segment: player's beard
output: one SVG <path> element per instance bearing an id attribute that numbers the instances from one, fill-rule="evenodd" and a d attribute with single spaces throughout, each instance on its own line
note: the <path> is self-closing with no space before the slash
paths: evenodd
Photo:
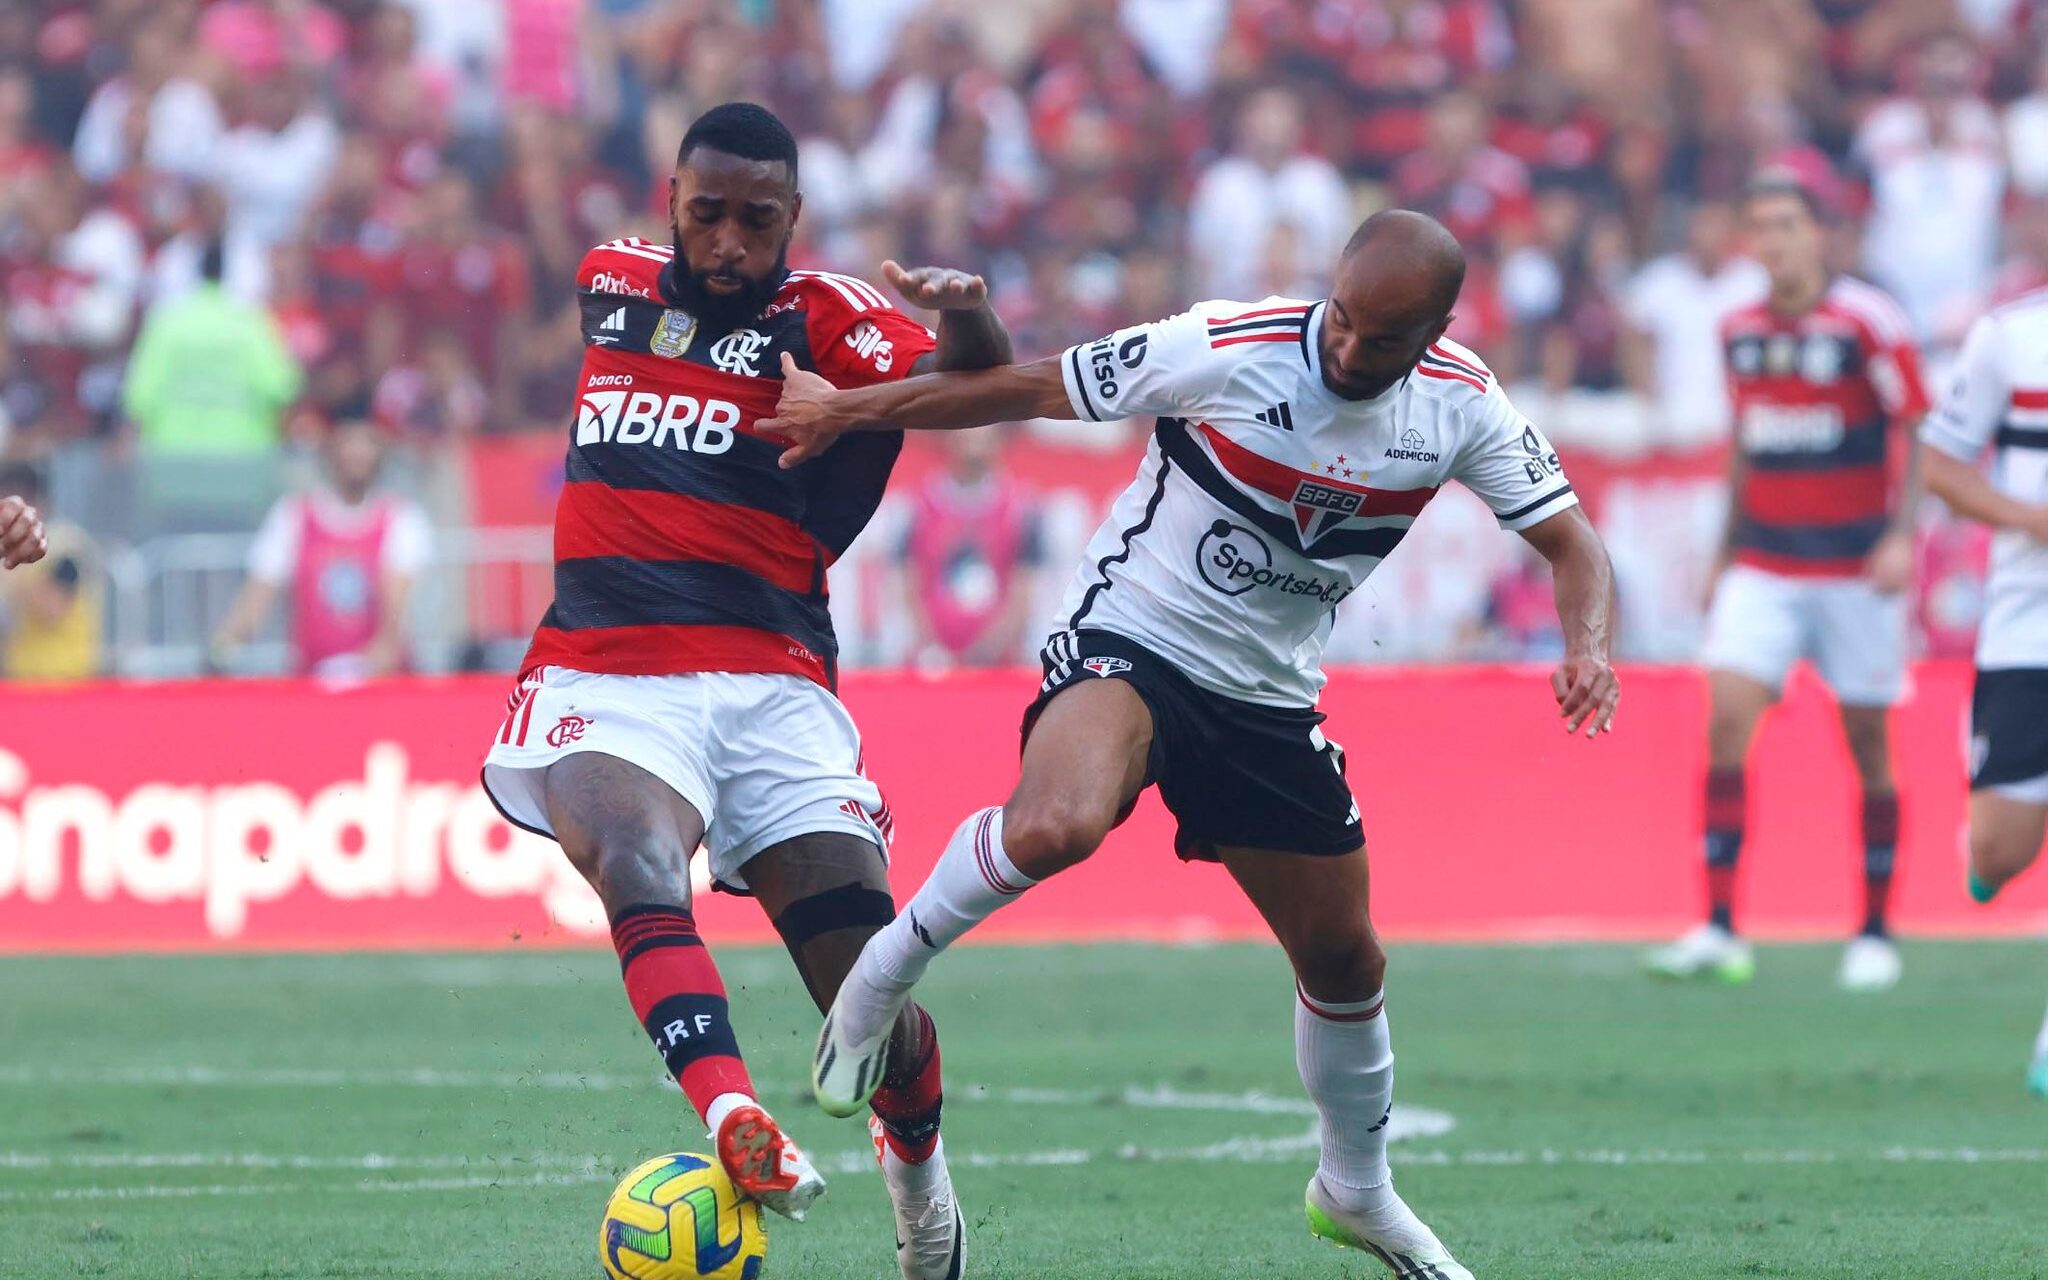
<path id="1" fill-rule="evenodd" d="M 678 236 L 674 271 L 671 283 L 673 300 L 710 330 L 726 330 L 739 327 L 761 315 L 775 298 L 787 276 L 788 243 L 784 242 L 767 277 L 757 279 L 732 270 L 705 272 L 688 270 Z M 707 285 L 713 278 L 734 282 L 741 287 L 729 294 L 710 291 Z"/>

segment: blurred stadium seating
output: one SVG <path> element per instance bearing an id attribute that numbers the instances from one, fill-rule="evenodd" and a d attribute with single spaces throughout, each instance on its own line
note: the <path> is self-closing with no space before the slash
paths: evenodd
<path id="1" fill-rule="evenodd" d="M 546 598 L 546 528 L 579 354 L 571 275 L 586 245 L 626 232 L 666 239 L 663 186 L 684 122 L 713 102 L 755 97 L 782 112 L 802 139 L 806 206 L 793 261 L 866 275 L 886 256 L 982 270 L 1027 356 L 1212 295 L 1317 294 L 1333 250 L 1362 211 L 1398 202 L 1445 218 L 1475 257 L 1454 335 L 1479 350 L 1559 445 L 1615 548 L 1623 583 L 1625 657 L 1689 660 L 1720 507 L 1724 420 L 1707 318 L 1747 284 L 1725 204 L 1760 163 L 1800 166 L 1837 204 L 1839 265 L 1871 275 L 1904 299 L 1935 365 L 1990 300 L 2048 280 L 2048 11 L 2030 0 L 1127 0 L 211 0 L 37 0 L 0 9 L 0 460 L 33 463 L 52 511 L 73 530 L 84 669 L 150 677 L 202 670 L 265 509 L 314 477 L 316 443 L 331 422 L 374 417 L 405 462 L 386 470 L 438 531 L 413 608 L 412 666 L 507 668 Z M 1529 597 L 1531 566 L 1475 504 L 1438 503 L 1416 536 L 1457 554 L 1400 556 L 1350 611 L 1331 647 L 1336 661 L 1534 658 L 1556 643 Z M 1126 478 L 1136 427 L 1101 435 L 1029 423 L 1010 433 L 1002 466 L 1040 512 L 1043 572 L 1015 578 L 1046 605 L 1105 499 Z M 893 605 L 915 488 L 944 458 L 914 450 L 883 519 L 834 577 L 849 663 L 945 662 Z M 1922 596 L 1923 651 L 1957 653 L 1975 617 L 1983 548 L 1930 512 Z M 237 332 L 234 360 L 199 365 L 150 344 L 161 333 Z M 231 669 L 282 670 L 293 661 L 276 623 Z M 1035 627 L 1016 640 L 967 661 L 1022 659 Z M 192 299 L 210 274 L 223 300 L 200 313 Z M 231 383 L 234 413 L 205 409 Z"/>

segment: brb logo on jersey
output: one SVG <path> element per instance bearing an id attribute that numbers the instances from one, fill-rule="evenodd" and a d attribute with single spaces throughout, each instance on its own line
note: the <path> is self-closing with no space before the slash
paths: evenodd
<path id="1" fill-rule="evenodd" d="M 710 356 L 715 365 L 724 372 L 741 376 L 760 377 L 759 359 L 770 342 L 769 337 L 749 327 L 733 331 L 717 341 L 710 349 Z"/>
<path id="2" fill-rule="evenodd" d="M 732 447 L 742 412 L 736 404 L 719 399 L 703 400 L 687 395 L 662 396 L 651 392 L 588 391 L 580 403 L 576 442 L 579 447 L 600 444 L 653 444 L 706 455 L 724 454 Z"/>

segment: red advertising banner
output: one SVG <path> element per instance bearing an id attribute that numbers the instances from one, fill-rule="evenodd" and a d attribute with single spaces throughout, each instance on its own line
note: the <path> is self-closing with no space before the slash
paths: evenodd
<path id="1" fill-rule="evenodd" d="M 475 784 L 477 763 L 502 714 L 507 681 L 468 678 L 388 682 L 345 691 L 286 681 L 7 690 L 0 702 L 0 950 L 526 945 L 582 942 L 602 929 L 594 899 L 552 844 L 506 827 Z M 1614 739 L 1567 740 L 1537 669 L 1370 669 L 1338 674 L 1325 697 L 1332 736 L 1344 743 L 1374 852 L 1374 917 L 1395 937 L 1646 936 L 1690 924 L 1696 911 L 1704 698 L 1698 675 L 1676 669 L 1632 669 Z M 1015 775 L 1017 717 L 1036 680 L 1020 672 L 931 679 L 906 674 L 852 673 L 844 695 L 866 731 L 870 764 L 896 809 L 899 897 L 920 882 L 952 827 L 972 808 L 1001 801 Z M 1738 909 L 1751 929 L 1780 936 L 1842 933 L 1854 918 L 1859 871 L 1854 780 L 1825 699 L 1801 686 L 1768 723 L 1753 771 L 1755 805 Z M 1985 909 L 1962 895 L 1964 666 L 1927 665 L 1896 724 L 1906 826 L 1899 862 L 1898 921 L 1908 932 L 2013 932 L 2048 925 L 2048 875 L 2037 874 Z M 1150 799 L 1091 863 L 1044 885 L 994 919 L 981 936 L 1203 938 L 1256 935 L 1260 926 L 1219 868 L 1174 859 L 1169 817 Z M 703 893 L 698 913 L 713 938 L 771 938 L 751 903 Z"/>

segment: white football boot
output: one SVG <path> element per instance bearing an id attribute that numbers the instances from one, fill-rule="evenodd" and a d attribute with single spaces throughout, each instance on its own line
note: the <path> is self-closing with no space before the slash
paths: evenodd
<path id="1" fill-rule="evenodd" d="M 1672 978 L 1710 976 L 1731 985 L 1747 983 L 1754 976 L 1754 957 L 1748 943 L 1725 929 L 1709 922 L 1694 929 L 1668 945 L 1653 950 L 1646 958 L 1646 967 L 1657 976 Z"/>
<path id="2" fill-rule="evenodd" d="M 819 1107 L 835 1117 L 850 1117 L 864 1108 L 885 1077 L 890 1040 L 900 1011 L 910 998 L 909 988 L 892 997 L 858 980 L 861 966 L 857 960 L 854 972 L 844 981 L 822 1025 L 814 1057 L 811 1085 Z M 865 1023 L 882 1029 L 870 1038 L 853 1043 L 838 1033 L 847 1005 L 854 999 L 872 1000 L 878 1005 Z"/>
<path id="3" fill-rule="evenodd" d="M 765 1207 L 797 1221 L 803 1221 L 810 1206 L 826 1192 L 826 1183 L 807 1155 L 781 1131 L 776 1122 L 757 1102 L 729 1093 L 713 1103 L 717 1157 L 737 1190 Z M 727 1099 L 734 1099 L 736 1104 L 721 1108 Z"/>
<path id="4" fill-rule="evenodd" d="M 1902 975 L 1902 959 L 1896 947 L 1889 939 L 1865 934 L 1853 938 L 1845 949 L 1838 975 L 1838 984 L 1843 990 L 1853 992 L 1878 992 L 1888 990 L 1897 985 Z"/>
<path id="5" fill-rule="evenodd" d="M 870 1116 L 869 1127 L 894 1213 L 898 1262 L 903 1280 L 960 1280 L 964 1273 L 964 1220 L 959 1209 L 944 1156 L 943 1138 L 938 1140 L 929 1159 L 917 1165 L 902 1160 L 885 1140 L 881 1119 Z"/>
<path id="6" fill-rule="evenodd" d="M 1306 1213 L 1310 1234 L 1338 1245 L 1373 1253 L 1393 1274 L 1396 1280 L 1475 1280 L 1471 1272 L 1456 1261 L 1431 1230 L 1396 1195 L 1385 1205 L 1369 1212 L 1352 1212 L 1339 1207 L 1318 1176 L 1311 1178 L 1306 1191 Z"/>

